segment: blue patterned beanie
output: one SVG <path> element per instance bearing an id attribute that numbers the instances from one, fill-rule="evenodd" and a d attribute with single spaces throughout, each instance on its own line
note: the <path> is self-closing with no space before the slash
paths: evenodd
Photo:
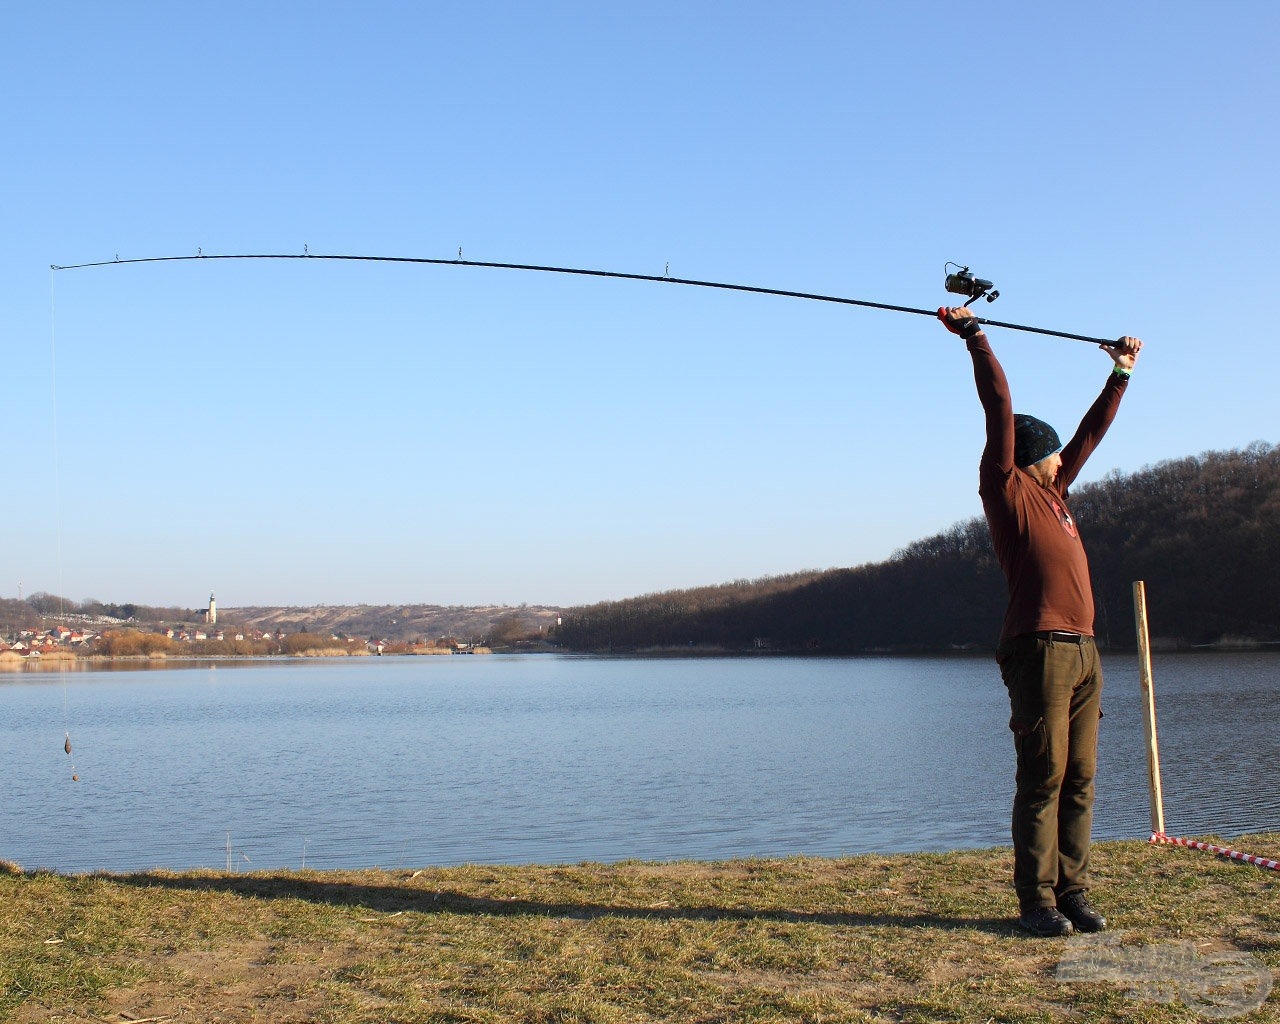
<path id="1" fill-rule="evenodd" d="M 1016 414 L 1014 418 L 1015 434 L 1015 464 L 1020 468 L 1025 468 L 1034 464 L 1061 449 L 1062 445 L 1054 428 L 1047 423 L 1035 417 L 1024 414 Z"/>

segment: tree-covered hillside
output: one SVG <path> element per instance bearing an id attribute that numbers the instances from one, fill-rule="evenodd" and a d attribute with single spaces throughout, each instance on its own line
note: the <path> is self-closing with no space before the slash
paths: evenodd
<path id="1" fill-rule="evenodd" d="M 1280 447 L 1257 443 L 1251 447 L 1165 462 L 1129 475 L 1114 474 L 1072 492 L 1071 502 L 1089 554 L 1097 606 L 1096 633 L 1104 646 L 1133 647 L 1132 581 L 1145 579 L 1152 635 L 1187 645 L 1212 643 L 1234 636 L 1280 642 Z M 913 543 L 883 563 L 645 596 L 567 610 L 557 635 L 561 645 L 578 650 L 624 650 L 687 646 L 839 652 L 993 647 L 1007 598 L 984 520 L 977 516 L 938 535 Z"/>

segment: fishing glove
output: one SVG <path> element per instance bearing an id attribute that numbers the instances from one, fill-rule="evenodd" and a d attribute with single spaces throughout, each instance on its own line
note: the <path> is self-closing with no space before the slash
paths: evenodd
<path id="1" fill-rule="evenodd" d="M 948 318 L 948 311 L 946 307 L 939 307 L 937 317 L 950 332 L 968 340 L 981 333 L 982 327 L 977 317 L 962 318 L 954 321 Z"/>

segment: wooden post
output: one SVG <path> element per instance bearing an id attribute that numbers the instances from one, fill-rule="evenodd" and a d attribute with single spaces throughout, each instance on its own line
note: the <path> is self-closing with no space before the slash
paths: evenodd
<path id="1" fill-rule="evenodd" d="M 1156 835 L 1164 835 L 1165 831 L 1157 734 L 1154 690 L 1151 666 L 1149 635 L 1144 581 L 1136 581 L 1132 584 L 1138 647 L 1141 685 L 1144 707 L 1144 720 L 1148 762 L 1148 773 L 1152 832 Z"/>

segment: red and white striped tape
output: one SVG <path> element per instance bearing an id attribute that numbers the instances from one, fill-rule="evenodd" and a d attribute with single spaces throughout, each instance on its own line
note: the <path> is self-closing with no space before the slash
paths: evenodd
<path id="1" fill-rule="evenodd" d="M 1150 842 L 1176 845 L 1213 853 L 1272 870 L 1280 871 L 1280 861 L 1269 859 L 1204 842 L 1173 837 L 1163 833 L 1153 833 Z"/>

